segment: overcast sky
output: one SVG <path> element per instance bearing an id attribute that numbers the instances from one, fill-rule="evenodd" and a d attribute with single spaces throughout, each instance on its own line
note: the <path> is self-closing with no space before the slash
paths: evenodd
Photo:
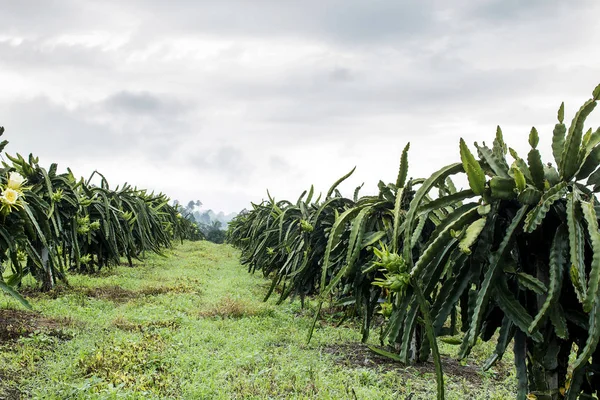
<path id="1" fill-rule="evenodd" d="M 340 189 L 350 197 L 355 186 L 365 182 L 365 192 L 374 191 L 379 180 L 394 182 L 402 148 L 411 141 L 409 176 L 422 177 L 446 164 L 459 161 L 458 140 L 491 142 L 498 124 L 502 127 L 508 144 L 526 154 L 528 133 L 533 124 L 540 130 L 543 153 L 549 162 L 549 142 L 558 107 L 564 99 L 568 121 L 600 81 L 600 5 L 599 1 L 511 0 L 478 1 L 320 0 L 286 1 L 278 0 L 160 1 L 0 0 L 0 124 L 6 128 L 7 152 L 38 155 L 43 166 L 54 162 L 83 176 L 97 169 L 114 185 L 126 182 L 165 193 L 182 202 L 199 199 L 212 210 L 237 211 L 266 197 L 266 188 L 278 199 L 294 199 L 313 183 L 318 191 L 327 191 L 331 183 L 357 165 L 355 175 Z M 596 128 L 600 122 L 598 110 L 589 121 Z"/>

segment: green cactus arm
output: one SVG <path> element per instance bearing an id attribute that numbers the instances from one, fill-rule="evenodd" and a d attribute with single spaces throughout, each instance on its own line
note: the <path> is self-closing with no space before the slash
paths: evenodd
<path id="1" fill-rule="evenodd" d="M 463 311 L 461 307 L 461 316 L 463 321 L 466 321 L 464 326 L 469 326 L 463 338 L 459 352 L 459 359 L 463 359 L 468 356 L 472 348 L 469 340 L 471 330 L 472 332 L 471 323 L 473 319 L 474 313 L 476 307 L 478 291 L 474 289 L 470 289 L 462 295 L 466 296 L 467 303 L 467 307 Z"/>
<path id="2" fill-rule="evenodd" d="M 543 194 L 541 191 L 533 187 L 534 186 L 527 185 L 525 189 L 516 197 L 522 204 L 531 205 L 536 205 L 540 201 Z"/>
<path id="3" fill-rule="evenodd" d="M 338 243 L 345 224 L 356 216 L 361 210 L 361 208 L 352 208 L 343 212 L 336 220 L 330 232 L 323 260 L 324 260 L 322 270 L 320 285 L 321 290 L 324 290 L 326 286 L 326 281 L 328 269 L 331 261 L 331 251 Z"/>
<path id="4" fill-rule="evenodd" d="M 444 207 L 457 204 L 457 203 L 477 195 L 470 189 L 467 189 L 462 191 L 453 193 L 433 200 L 427 203 L 421 205 L 418 210 L 417 209 L 418 214 L 424 214 L 436 209 L 444 208 Z"/>
<path id="5" fill-rule="evenodd" d="M 515 276 L 519 285 L 524 288 L 530 290 L 539 295 L 547 294 L 548 289 L 545 284 L 538 279 L 531 275 L 523 272 L 517 272 Z"/>
<path id="6" fill-rule="evenodd" d="M 410 360 L 410 350 L 411 344 L 414 338 L 414 333 L 415 325 L 417 318 L 419 307 L 420 306 L 412 298 L 410 304 L 410 308 L 407 312 L 402 329 L 402 336 L 400 344 L 400 352 L 399 354 L 405 364 L 407 364 Z"/>
<path id="7" fill-rule="evenodd" d="M 562 282 L 567 264 L 568 242 L 568 233 L 566 225 L 563 224 L 559 227 L 554 236 L 550 251 L 549 272 L 549 284 L 547 296 L 544 302 L 528 328 L 530 334 L 537 330 L 543 318 L 557 299 L 562 287 Z"/>
<path id="8" fill-rule="evenodd" d="M 522 206 L 518 211 L 512 220 L 505 233 L 504 237 L 497 250 L 490 256 L 490 263 L 485 274 L 485 276 L 478 294 L 470 327 L 467 340 L 468 346 L 471 347 L 475 345 L 477 336 L 484 312 L 494 287 L 493 284 L 497 274 L 498 267 L 506 255 L 510 250 L 515 234 L 523 219 L 527 210 L 528 206 Z"/>
<path id="9" fill-rule="evenodd" d="M 352 175 L 356 168 L 355 166 L 352 170 L 340 178 L 332 185 L 328 191 L 325 199 L 328 200 L 334 192 L 339 185 L 345 180 Z"/>
<path id="10" fill-rule="evenodd" d="M 526 362 L 527 356 L 526 334 L 518 329 L 515 333 L 513 344 L 514 348 L 513 352 L 514 354 L 514 359 L 517 375 L 517 393 L 516 400 L 527 400 L 528 388 L 528 375 Z"/>
<path id="11" fill-rule="evenodd" d="M 528 182 L 533 183 L 533 179 L 532 178 L 531 173 L 527 164 L 518 154 L 514 149 L 510 148 L 509 147 L 509 152 L 514 159 L 514 163 L 521 171 L 525 177 Z"/>
<path id="12" fill-rule="evenodd" d="M 567 340 L 569 336 L 568 330 L 567 323 L 564 312 L 560 303 L 556 302 L 550 306 L 548 313 L 551 322 L 554 327 L 556 335 L 560 338 Z"/>
<path id="13" fill-rule="evenodd" d="M 486 180 L 484 171 L 469 149 L 462 137 L 460 140 L 460 154 L 464 171 L 466 172 L 469 184 L 474 193 L 478 195 L 483 194 Z"/>
<path id="14" fill-rule="evenodd" d="M 366 219 L 374 207 L 364 207 L 359 213 L 355 219 L 351 222 L 351 230 L 346 261 L 346 265 L 343 272 L 344 276 L 349 276 L 356 271 L 354 267 L 362 248 L 361 245 L 363 236 L 364 236 Z"/>
<path id="15" fill-rule="evenodd" d="M 495 138 L 493 142 L 493 147 L 492 149 L 497 158 L 504 158 L 507 152 L 507 146 L 505 142 L 504 141 L 502 131 L 500 126 L 497 126 Z"/>
<path id="16" fill-rule="evenodd" d="M 567 183 L 561 182 L 544 193 L 538 205 L 531 210 L 527 215 L 525 220 L 524 231 L 528 233 L 532 232 L 541 224 L 553 203 L 565 196 L 567 192 Z"/>
<path id="17" fill-rule="evenodd" d="M 586 364 L 596 349 L 597 346 L 600 339 L 600 296 L 596 296 L 593 305 L 591 312 L 589 314 L 589 322 L 588 337 L 584 347 L 580 350 L 577 358 L 573 364 L 573 369 L 576 370 Z"/>
<path id="18" fill-rule="evenodd" d="M 398 355 L 377 347 L 373 345 L 367 345 L 368 348 L 375 353 L 379 355 L 390 359 L 398 362 L 402 362 L 402 360 Z"/>
<path id="19" fill-rule="evenodd" d="M 580 397 L 581 391 L 582 386 L 585 381 L 586 375 L 586 370 L 583 366 L 573 371 L 571 375 L 570 384 L 568 389 L 565 394 L 564 400 L 581 400 L 582 398 Z"/>
<path id="20" fill-rule="evenodd" d="M 530 334 L 527 330 L 533 321 L 533 318 L 509 290 L 505 279 L 499 279 L 495 286 L 495 299 L 498 305 L 509 319 L 523 332 L 530 336 L 535 342 L 543 342 L 543 335 L 539 332 L 534 332 Z"/>
<path id="21" fill-rule="evenodd" d="M 15 299 L 25 307 L 29 309 L 33 309 L 30 303 L 16 291 L 10 286 L 6 284 L 3 280 L 0 279 L 0 289 Z"/>
<path id="22" fill-rule="evenodd" d="M 495 175 L 503 177 L 508 179 L 509 175 L 508 172 L 509 168 L 503 154 L 499 151 L 494 151 L 490 149 L 484 145 L 478 146 L 480 145 L 475 144 L 475 146 L 481 159 L 487 164 Z"/>
<path id="23" fill-rule="evenodd" d="M 586 296 L 586 286 L 584 258 L 584 233 L 580 222 L 579 211 L 579 196 L 576 189 L 572 192 L 567 194 L 567 205 L 566 210 L 569 235 L 569 241 L 571 268 L 570 275 L 579 301 L 583 303 Z"/>
<path id="24" fill-rule="evenodd" d="M 515 333 L 515 329 L 511 319 L 506 316 L 504 316 L 496 344 L 496 347 L 492 355 L 486 360 L 482 366 L 482 371 L 487 371 L 500 360 L 503 356 L 505 352 L 508 345 L 512 339 Z"/>
<path id="25" fill-rule="evenodd" d="M 306 201 L 306 204 L 310 204 L 311 201 L 313 197 L 314 193 L 314 185 L 311 185 L 311 187 L 308 194 Z"/>
<path id="26" fill-rule="evenodd" d="M 433 324 L 436 334 L 439 333 L 452 309 L 456 304 L 463 293 L 471 282 L 469 278 L 470 268 L 469 264 L 465 262 L 468 255 L 461 253 L 454 263 L 454 267 L 458 269 L 456 275 L 444 281 L 432 307 L 432 314 L 435 319 Z"/>
<path id="27" fill-rule="evenodd" d="M 438 400 L 444 400 L 445 396 L 444 385 L 444 379 L 441 359 L 437 343 L 436 337 L 434 333 L 430 310 L 430 306 L 420 287 L 420 282 L 411 281 L 411 283 L 415 291 L 415 293 L 423 318 L 425 331 L 431 347 L 435 368 L 437 387 L 437 396 Z"/>
<path id="28" fill-rule="evenodd" d="M 469 225 L 466 229 L 465 234 L 459 243 L 460 251 L 466 254 L 470 254 L 471 252 L 470 248 L 475 242 L 484 228 L 486 224 L 487 218 L 483 217 L 475 221 Z"/>
<path id="29" fill-rule="evenodd" d="M 592 203 L 583 201 L 582 200 L 581 205 L 584 217 L 587 223 L 588 231 L 592 247 L 593 254 L 586 295 L 583 305 L 584 311 L 591 312 L 593 304 L 599 294 L 598 291 L 600 279 L 600 233 L 598 227 L 598 220 Z"/>
<path id="30" fill-rule="evenodd" d="M 516 191 L 516 181 L 512 178 L 506 178 L 498 176 L 494 176 L 489 180 L 489 185 L 491 192 L 491 196 L 493 199 L 512 200 L 517 196 Z"/>
<path id="31" fill-rule="evenodd" d="M 597 145 L 591 149 L 584 155 L 582 159 L 581 166 L 576 174 L 576 179 L 581 180 L 586 178 L 593 173 L 596 168 L 600 165 L 600 145 Z M 600 132 L 600 127 L 597 132 Z"/>
<path id="32" fill-rule="evenodd" d="M 595 146 L 600 143 L 600 128 L 594 132 L 590 127 L 583 137 L 582 142 L 578 156 L 578 164 L 581 165 L 586 157 L 587 157 Z"/>
<path id="33" fill-rule="evenodd" d="M 445 184 L 446 186 L 449 194 L 453 194 L 457 192 L 456 186 L 450 177 L 448 177 L 447 179 L 446 177 Z"/>
<path id="34" fill-rule="evenodd" d="M 452 231 L 458 231 L 475 220 L 479 215 L 477 211 L 477 205 L 473 203 L 462 206 L 456 210 L 452 215 L 448 216 L 432 235 L 432 238 L 411 270 L 410 275 L 416 279 L 420 276 L 422 271 L 439 255 L 439 253 L 456 240 L 452 235 Z"/>
<path id="35" fill-rule="evenodd" d="M 339 202 L 340 203 L 353 204 L 353 202 L 347 199 L 334 197 L 327 200 L 323 202 L 319 208 L 316 213 L 314 213 L 313 219 L 310 221 L 312 226 L 317 226 L 320 220 L 321 215 L 324 213 L 327 208 L 333 205 L 333 203 Z"/>
<path id="36" fill-rule="evenodd" d="M 515 185 L 518 192 L 519 193 L 523 192 L 525 190 L 527 182 L 525 177 L 523 173 L 519 167 L 516 163 L 514 163 L 511 169 L 512 175 L 513 173 L 513 178 L 515 181 Z"/>
<path id="37" fill-rule="evenodd" d="M 278 230 L 279 240 L 278 240 L 280 244 L 282 242 L 284 229 L 285 215 L 289 209 L 290 208 L 286 208 L 277 218 L 279 219 Z"/>
<path id="38" fill-rule="evenodd" d="M 408 170 L 408 153 L 410 146 L 409 142 L 405 147 L 402 152 L 400 165 L 398 174 L 396 182 L 396 187 L 399 188 L 404 187 L 406 181 Z"/>
<path id="39" fill-rule="evenodd" d="M 356 187 L 353 196 L 353 201 L 356 203 L 359 199 L 359 193 L 363 186 L 364 186 L 364 181 L 362 184 Z"/>
<path id="40" fill-rule="evenodd" d="M 532 180 L 535 187 L 540 190 L 544 190 L 545 173 L 543 164 L 541 160 L 541 155 L 537 149 L 531 149 L 528 154 L 527 160 L 528 162 L 530 172 L 532 176 Z"/>
<path id="41" fill-rule="evenodd" d="M 361 243 L 360 244 L 361 249 L 363 249 L 376 243 L 380 240 L 385 236 L 388 234 L 384 231 L 374 231 L 376 232 L 371 232 L 363 237 L 363 239 Z"/>
<path id="42" fill-rule="evenodd" d="M 586 186 L 593 186 L 594 192 L 598 192 L 597 191 L 598 186 L 600 186 L 600 168 L 597 168 L 588 178 L 587 183 L 586 181 Z"/>
<path id="43" fill-rule="evenodd" d="M 396 343 L 403 329 L 405 328 L 404 323 L 405 318 L 409 310 L 409 306 L 412 300 L 413 290 L 411 286 L 407 287 L 406 295 L 402 298 L 396 297 L 392 314 L 390 317 L 389 324 L 383 332 L 381 336 L 382 343 L 386 337 L 390 343 Z"/>
<path id="44" fill-rule="evenodd" d="M 420 216 L 418 221 L 419 221 L 414 231 L 413 232 L 411 240 L 411 248 L 415 246 L 421 235 L 426 223 L 429 218 L 429 214 L 425 214 Z"/>
<path id="45" fill-rule="evenodd" d="M 597 99 L 594 97 L 586 102 L 578 111 L 573 119 L 568 131 L 565 141 L 559 165 L 559 172 L 563 181 L 570 181 L 580 167 L 578 163 L 580 147 L 582 139 L 584 124 L 587 117 L 593 110 L 595 108 Z"/>
<path id="46" fill-rule="evenodd" d="M 394 215 L 393 232 L 391 244 L 391 248 L 394 253 L 398 251 L 398 245 L 400 228 L 401 212 L 401 207 L 404 190 L 402 187 L 397 190 L 394 208 Z"/>
<path id="47" fill-rule="evenodd" d="M 564 149 L 565 135 L 567 130 L 565 124 L 561 122 L 557 123 L 554 128 L 553 132 L 552 143 L 552 149 L 554 158 L 557 166 L 561 165 L 562 153 Z M 564 102 L 561 106 L 561 108 L 564 112 Z"/>
<path id="48" fill-rule="evenodd" d="M 417 211 L 428 192 L 437 184 L 444 181 L 447 177 L 464 171 L 462 163 L 456 163 L 447 166 L 439 170 L 424 181 L 415 194 L 410 204 L 405 221 L 403 255 L 410 269 L 413 263 L 411 248 L 411 237 L 415 220 L 417 216 Z"/>
<path id="49" fill-rule="evenodd" d="M 302 200 L 307 193 L 307 192 L 305 189 L 301 194 L 297 200 L 295 204 L 298 206 L 299 206 Z"/>
<path id="50" fill-rule="evenodd" d="M 539 136 L 537 131 L 534 126 L 531 130 L 529 137 L 529 142 L 531 146 L 531 150 L 529 151 L 527 159 L 529 168 L 532 178 L 532 182 L 536 188 L 540 190 L 544 190 L 544 185 L 545 177 L 544 168 L 539 151 L 537 150 L 537 146 L 539 142 Z"/>

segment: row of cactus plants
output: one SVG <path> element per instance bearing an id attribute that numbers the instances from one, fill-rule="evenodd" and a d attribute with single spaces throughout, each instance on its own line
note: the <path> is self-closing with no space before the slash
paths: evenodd
<path id="1" fill-rule="evenodd" d="M 529 135 L 530 150 L 524 159 L 507 145 L 499 127 L 491 147 L 475 142 L 475 155 L 461 138 L 459 145 L 460 162 L 441 168 L 426 179 L 407 179 L 407 147 L 403 151 L 398 179 L 392 184 L 379 183 L 379 195 L 358 198 L 358 187 L 353 198 L 344 198 L 336 188 L 348 175 L 336 182 L 324 198 L 313 199 L 313 188 L 295 203 L 270 199 L 242 214 L 230 224 L 229 241 L 242 249 L 242 260 L 251 271 L 262 270 L 273 282 L 267 298 L 276 286 L 281 286 L 280 302 L 291 295 L 316 294 L 320 306 L 328 298 L 363 316 L 363 336 L 365 340 L 376 311 L 388 318 L 380 339 L 387 348 L 375 350 L 406 363 L 426 360 L 433 354 L 438 381 L 438 398 L 445 398 L 442 369 L 435 337 L 461 332 L 460 358 L 466 357 L 478 340 L 496 340 L 496 348 L 482 367 L 486 369 L 501 359 L 512 343 L 517 374 L 517 398 L 560 399 L 594 398 L 600 394 L 600 352 L 597 347 L 600 335 L 600 236 L 596 193 L 600 190 L 600 130 L 583 129 L 600 96 L 600 85 L 574 116 L 568 128 L 564 122 L 564 103 L 560 107 L 552 138 L 552 152 L 555 164 L 543 162 L 538 148 L 539 134 L 533 127 Z M 457 191 L 450 177 L 466 173 L 469 188 Z"/>
<path id="2" fill-rule="evenodd" d="M 112 190 L 104 177 L 96 172 L 88 180 L 76 179 L 71 170 L 58 174 L 58 166 L 54 163 L 47 169 L 39 165 L 39 159 L 31 155 L 27 158 L 5 154 L 0 171 L 0 288 L 29 307 L 28 302 L 15 291 L 26 276 L 32 276 L 40 283 L 43 290 L 51 290 L 58 281 L 66 281 L 66 271 L 71 270 L 88 273 L 119 263 L 122 257 L 126 258 L 131 266 L 132 261 L 148 251 L 155 252 L 170 246 L 173 240 L 198 239 L 201 235 L 197 226 L 189 219 L 182 216 L 179 209 L 169 204 L 169 199 L 163 194 L 155 194 L 126 185 Z M 97 186 L 90 182 L 97 173 L 101 184 Z M 9 142 L 3 141 L 0 145 L 0 153 Z M 0 137 L 4 132 L 4 128 L 0 128 Z"/>

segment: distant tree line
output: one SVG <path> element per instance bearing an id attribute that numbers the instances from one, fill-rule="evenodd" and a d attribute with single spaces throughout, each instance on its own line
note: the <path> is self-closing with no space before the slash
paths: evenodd
<path id="1" fill-rule="evenodd" d="M 219 244 L 224 243 L 226 236 L 226 231 L 228 223 L 238 214 L 234 213 L 226 215 L 222 212 L 216 213 L 211 209 L 204 211 L 199 209 L 202 205 L 201 200 L 190 200 L 184 208 L 185 213 L 184 214 L 186 218 L 194 222 L 198 227 L 206 240 Z M 176 199 L 174 204 L 180 204 Z"/>

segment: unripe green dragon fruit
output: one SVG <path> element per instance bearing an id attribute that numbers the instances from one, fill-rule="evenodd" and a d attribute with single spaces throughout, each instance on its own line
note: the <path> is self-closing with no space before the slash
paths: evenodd
<path id="1" fill-rule="evenodd" d="M 312 232 L 314 228 L 313 227 L 309 222 L 303 219 L 301 219 L 300 222 L 301 226 L 301 230 L 305 232 Z"/>
<path id="2" fill-rule="evenodd" d="M 393 275 L 388 279 L 389 284 L 389 289 L 393 292 L 399 293 L 403 293 L 410 281 L 410 276 L 405 273 Z"/>
<path id="3" fill-rule="evenodd" d="M 407 267 L 404 258 L 400 255 L 396 253 L 391 253 L 384 244 L 380 244 L 381 250 L 374 248 L 373 251 L 380 261 L 376 262 L 375 261 L 375 265 L 385 268 L 388 272 L 395 273 L 402 273 L 406 272 Z"/>
<path id="4" fill-rule="evenodd" d="M 410 281 L 410 275 L 407 273 L 401 273 L 399 274 L 390 274 L 386 275 L 386 279 L 380 279 L 376 278 L 372 285 L 382 286 L 380 287 L 386 288 L 392 292 L 401 294 L 399 296 L 403 296 L 408 285 Z"/>
<path id="5" fill-rule="evenodd" d="M 381 304 L 381 310 L 378 312 L 386 318 L 388 318 L 391 316 L 393 309 L 393 304 L 389 302 L 386 302 Z"/>
<path id="6" fill-rule="evenodd" d="M 52 194 L 52 200 L 55 202 L 60 202 L 63 198 L 63 190 L 59 188 Z"/>
<path id="7" fill-rule="evenodd" d="M 89 225 L 89 227 L 92 231 L 96 231 L 96 230 L 100 229 L 100 222 L 101 221 L 97 220 L 93 222 Z"/>
<path id="8" fill-rule="evenodd" d="M 78 224 L 77 231 L 78 233 L 84 235 L 88 233 L 90 229 L 89 222 L 89 216 L 84 216 L 86 217 L 77 217 L 77 226 Z"/>

